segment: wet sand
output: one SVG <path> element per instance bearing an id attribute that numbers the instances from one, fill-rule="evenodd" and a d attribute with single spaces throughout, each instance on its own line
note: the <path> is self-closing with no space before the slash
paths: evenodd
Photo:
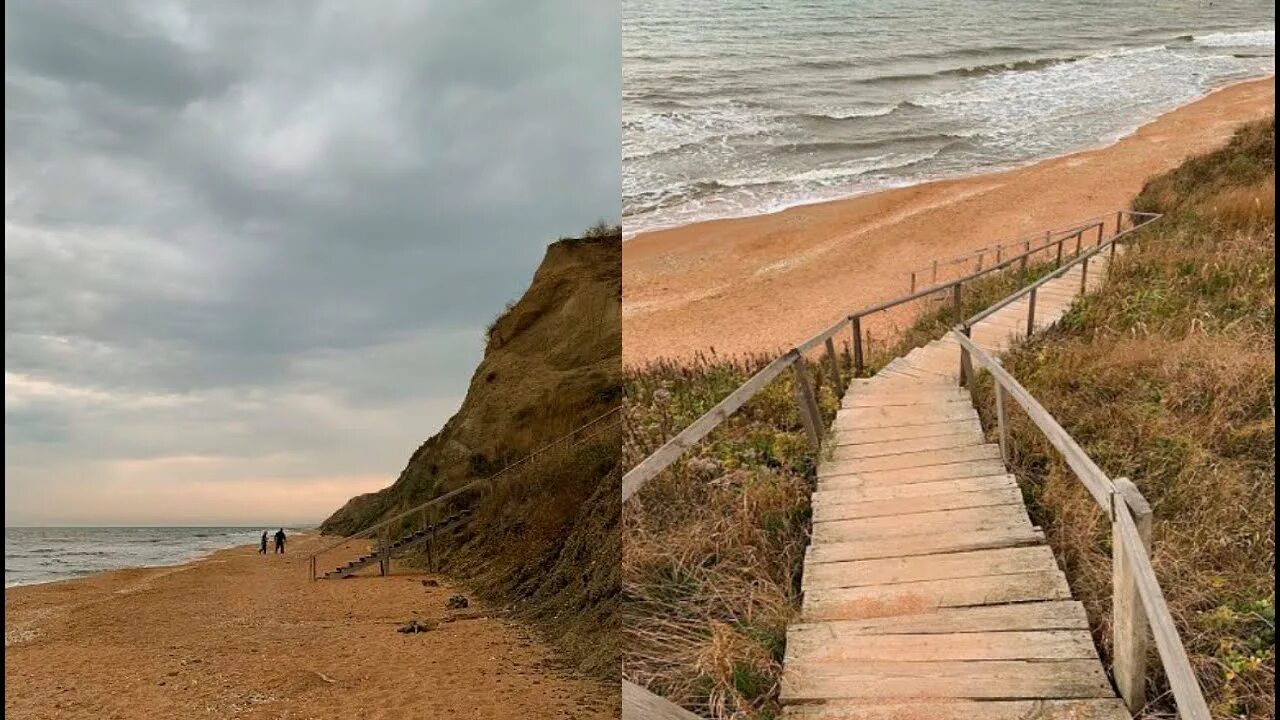
<path id="1" fill-rule="evenodd" d="M 210 718 L 264 719 L 539 718 L 616 718 L 618 689 L 559 671 L 551 651 L 513 622 L 472 602 L 466 610 L 445 609 L 454 588 L 423 586 L 426 575 L 395 567 L 391 576 L 308 582 L 306 555 L 319 545 L 318 536 L 292 537 L 287 555 L 262 557 L 254 546 L 230 549 L 188 565 L 109 572 L 77 580 L 5 590 L 5 707 L 7 719 Z M 400 634 L 395 630 L 414 617 L 439 623 L 432 632 Z"/>
<path id="2" fill-rule="evenodd" d="M 712 349 L 722 355 L 769 352 L 791 347 L 857 308 L 907 293 L 910 272 L 932 262 L 1051 228 L 1066 228 L 1081 220 L 1125 208 L 1148 178 L 1222 144 L 1239 124 L 1274 114 L 1274 76 L 1227 87 L 1160 117 L 1111 146 L 1052 159 L 1015 170 L 935 182 L 745 218 L 712 221 L 641 234 L 623 243 L 623 363 L 634 365 L 662 358 L 682 360 Z"/>

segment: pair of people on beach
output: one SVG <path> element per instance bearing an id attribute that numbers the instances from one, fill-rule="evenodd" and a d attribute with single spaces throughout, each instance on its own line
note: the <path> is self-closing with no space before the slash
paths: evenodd
<path id="1" fill-rule="evenodd" d="M 274 536 L 274 549 L 276 553 L 284 554 L 285 550 L 286 535 L 281 527 Z M 261 537 L 259 554 L 267 554 L 267 549 L 268 533 L 264 530 Z"/>

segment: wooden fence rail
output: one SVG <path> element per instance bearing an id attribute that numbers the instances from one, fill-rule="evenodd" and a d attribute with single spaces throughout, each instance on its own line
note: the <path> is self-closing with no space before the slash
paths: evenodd
<path id="1" fill-rule="evenodd" d="M 928 276 L 930 284 L 937 284 L 939 280 L 939 269 L 959 265 L 976 265 L 975 270 L 982 270 L 984 257 L 994 257 L 997 263 L 1002 262 L 1005 251 L 1022 246 L 1024 251 L 1029 250 L 1032 243 L 1044 240 L 1047 244 L 1055 236 L 1072 237 L 1077 232 L 1101 227 L 1103 220 L 1111 218 L 1109 214 L 1092 217 L 1067 228 L 1049 230 L 1042 233 L 1027 235 L 1011 241 L 983 247 L 946 259 L 933 260 L 930 265 L 919 267 L 909 272 L 911 293 L 915 291 L 919 282 Z"/>
<path id="2" fill-rule="evenodd" d="M 1210 720 L 1210 713 L 1150 562 L 1151 509 L 1136 487 L 1125 478 L 1110 479 L 1050 413 L 992 357 L 973 343 L 964 327 L 957 327 L 951 335 L 961 344 L 964 381 L 972 389 L 975 384 L 974 366 L 989 373 L 997 389 L 997 403 L 1004 404 L 1004 398 L 1012 398 L 1063 458 L 1111 521 L 1113 532 L 1113 673 L 1119 691 L 1130 711 L 1137 712 L 1145 705 L 1145 659 L 1152 635 L 1181 717 L 1187 720 Z M 1007 409 L 997 406 L 998 433 L 1002 439 L 1008 437 Z"/>

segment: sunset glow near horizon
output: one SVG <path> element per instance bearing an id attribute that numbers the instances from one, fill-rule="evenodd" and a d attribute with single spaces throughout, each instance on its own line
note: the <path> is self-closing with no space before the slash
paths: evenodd
<path id="1" fill-rule="evenodd" d="M 620 56 L 620 36 L 599 36 L 599 26 L 618 26 L 616 3 L 505 4 L 500 13 L 482 3 L 389 4 L 378 14 L 341 2 L 266 7 L 245 2 L 211 4 L 173 1 L 92 5 L 7 2 L 5 19 L 23 31 L 6 37 L 6 478 L 6 525 L 301 525 L 319 522 L 353 496 L 391 485 L 414 449 L 456 412 L 483 349 L 484 327 L 506 302 L 522 294 L 549 242 L 620 214 L 618 105 L 599 101 L 617 95 L 621 69 L 598 58 Z"/>

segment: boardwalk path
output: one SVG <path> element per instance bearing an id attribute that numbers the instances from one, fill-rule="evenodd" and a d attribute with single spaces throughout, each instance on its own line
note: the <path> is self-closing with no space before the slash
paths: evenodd
<path id="1" fill-rule="evenodd" d="M 1095 651 L 1083 606 L 1074 600 L 1041 530 L 1032 525 L 1014 477 L 1007 471 L 998 445 L 986 442 L 968 392 L 958 387 L 959 346 L 946 337 L 895 360 L 873 378 L 853 381 L 832 427 L 832 456 L 821 465 L 813 501 L 813 534 L 803 573 L 804 600 L 801 621 L 789 627 L 782 693 L 791 719 L 970 720 L 1017 718 L 1093 720 L 1128 718 Z M 988 351 L 1000 352 L 1026 330 L 1027 301 L 1024 297 L 973 327 L 972 338 Z M 1041 329 L 1061 317 L 1082 288 L 1079 266 L 1038 290 L 1035 325 Z M 1089 272 L 1090 288 L 1102 277 L 1106 259 L 1099 255 Z"/>

